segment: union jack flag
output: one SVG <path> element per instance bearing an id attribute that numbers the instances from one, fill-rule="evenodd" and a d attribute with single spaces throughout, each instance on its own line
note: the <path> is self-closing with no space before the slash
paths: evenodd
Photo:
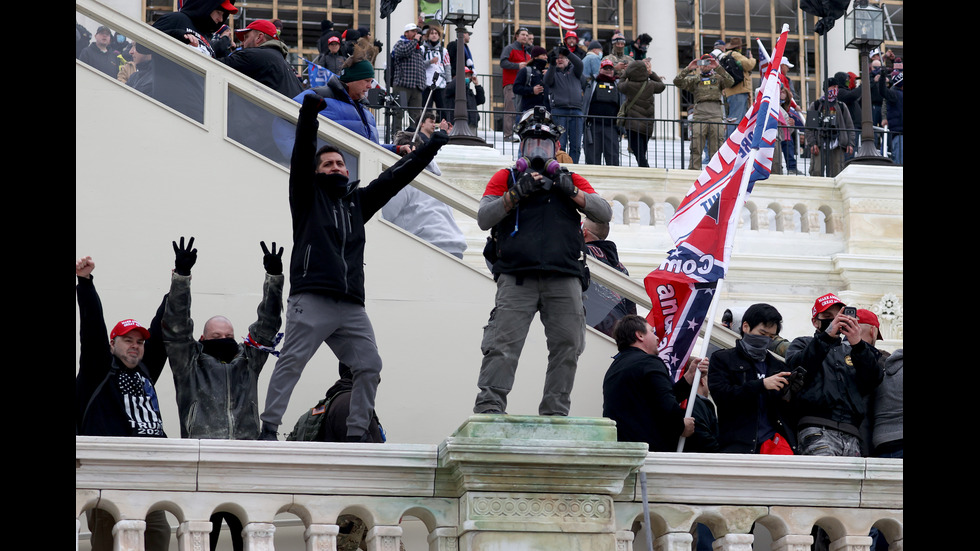
<path id="1" fill-rule="evenodd" d="M 779 78 L 780 62 L 788 34 L 788 26 L 784 25 L 768 70 L 753 105 L 719 150 L 705 167 L 668 224 L 668 231 L 675 245 L 661 265 L 645 277 L 644 284 L 653 305 L 647 319 L 661 340 L 659 354 L 671 371 L 672 379 L 677 380 L 683 373 L 683 367 L 690 356 L 707 313 L 718 281 L 726 276 L 741 209 L 755 182 L 769 177 L 774 149 L 778 144 L 779 96 Z"/>
<path id="2" fill-rule="evenodd" d="M 547 12 L 549 20 L 562 29 L 574 30 L 578 26 L 575 20 L 575 11 L 569 0 L 548 0 L 547 5 Z"/>

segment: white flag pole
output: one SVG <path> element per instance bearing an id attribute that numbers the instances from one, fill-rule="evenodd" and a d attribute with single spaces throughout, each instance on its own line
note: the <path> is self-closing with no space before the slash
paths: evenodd
<path id="1" fill-rule="evenodd" d="M 723 285 L 724 279 L 719 279 L 715 288 L 715 293 L 704 324 L 705 328 L 702 342 L 700 358 L 706 357 L 717 306 L 720 301 L 720 292 Z M 696 369 L 694 375 L 694 379 L 686 408 L 685 417 L 691 417 L 701 376 L 700 370 Z M 677 452 L 682 452 L 686 441 L 686 437 L 682 436 L 678 440 Z M 688 366 L 684 365 L 682 369 L 686 370 Z"/>

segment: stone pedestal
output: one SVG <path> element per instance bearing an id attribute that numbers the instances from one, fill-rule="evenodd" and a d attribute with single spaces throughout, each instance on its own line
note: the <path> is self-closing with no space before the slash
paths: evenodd
<path id="1" fill-rule="evenodd" d="M 436 487 L 437 492 L 460 499 L 459 548 L 464 551 L 559 549 L 566 551 L 615 551 L 617 547 L 613 496 L 620 494 L 627 477 L 643 464 L 647 451 L 645 443 L 617 443 L 615 425 L 610 419 L 503 415 L 473 415 L 449 438 L 440 445 Z"/>

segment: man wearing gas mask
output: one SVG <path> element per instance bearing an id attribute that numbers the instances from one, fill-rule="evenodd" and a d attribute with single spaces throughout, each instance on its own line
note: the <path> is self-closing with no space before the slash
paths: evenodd
<path id="1" fill-rule="evenodd" d="M 444 131 L 434 132 L 426 144 L 409 153 L 366 186 L 350 180 L 344 157 L 338 149 L 328 144 L 316 150 L 318 112 L 325 108 L 325 100 L 316 94 L 303 96 L 293 145 L 289 183 L 289 203 L 292 216 L 294 246 L 290 262 L 290 293 L 287 302 L 287 321 L 282 353 L 274 368 L 268 387 L 265 411 L 261 414 L 263 440 L 275 440 L 291 393 L 307 363 L 322 343 L 326 343 L 341 363 L 350 366 L 353 376 L 350 413 L 347 419 L 347 441 L 366 442 L 382 366 L 372 326 L 365 310 L 364 268 L 365 223 L 402 189 L 426 168 L 449 138 Z"/>
<path id="2" fill-rule="evenodd" d="M 585 321 L 582 294 L 589 282 L 580 212 L 599 222 L 608 222 L 612 216 L 611 206 L 597 194 L 586 179 L 561 167 L 555 160 L 557 141 L 563 130 L 542 106 L 523 112 L 516 129 L 521 139 L 520 158 L 513 168 L 500 170 L 490 180 L 480 204 L 477 219 L 479 228 L 492 231 L 484 254 L 491 266 L 497 286 L 494 308 L 484 332 L 481 347 L 484 355 L 478 382 L 479 391 L 474 408 L 474 413 L 505 413 L 519 358 L 532 318 L 539 312 L 545 331 L 549 356 L 543 396 L 538 409 L 539 415 L 569 415 L 570 397 L 578 358 L 584 349 Z"/>
<path id="3" fill-rule="evenodd" d="M 799 366 L 806 370 L 802 387 L 793 397 L 791 402 L 797 416 L 798 442 L 800 454 L 807 455 L 844 456 L 861 457 L 861 435 L 858 428 L 866 415 L 866 398 L 882 381 L 883 373 L 878 364 L 879 351 L 862 339 L 860 324 L 855 308 L 848 308 L 835 294 L 829 293 L 816 299 L 812 311 L 812 323 L 816 331 L 812 337 L 795 338 L 786 351 L 786 363 L 792 370 Z"/>

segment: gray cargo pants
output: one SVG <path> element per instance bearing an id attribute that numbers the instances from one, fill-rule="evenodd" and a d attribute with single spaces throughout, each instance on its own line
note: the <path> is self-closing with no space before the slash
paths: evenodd
<path id="1" fill-rule="evenodd" d="M 549 352 L 544 392 L 537 412 L 541 415 L 569 415 L 570 399 L 578 358 L 584 350 L 585 319 L 580 278 L 566 275 L 550 276 L 524 276 L 519 285 L 517 276 L 502 273 L 498 278 L 495 305 L 485 329 L 481 347 L 484 355 L 478 382 L 479 391 L 473 412 L 506 411 L 507 395 L 512 388 L 517 366 L 530 324 L 536 313 L 540 312 Z"/>

